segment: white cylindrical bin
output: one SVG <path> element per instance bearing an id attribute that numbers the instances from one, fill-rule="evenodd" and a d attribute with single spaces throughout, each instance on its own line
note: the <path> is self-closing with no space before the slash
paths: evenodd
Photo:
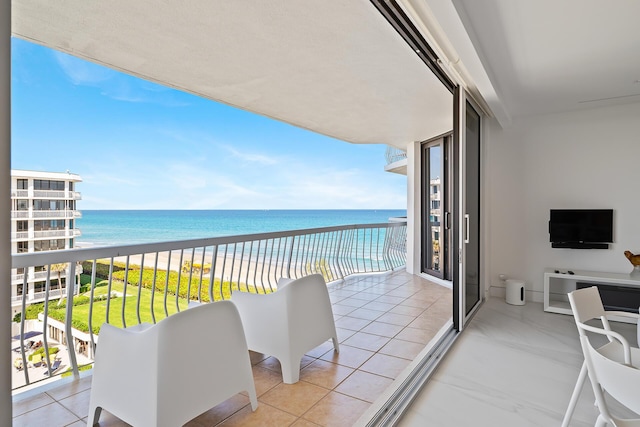
<path id="1" fill-rule="evenodd" d="M 525 305 L 525 282 L 521 280 L 511 279 L 505 280 L 506 286 L 506 303 L 514 305 Z"/>

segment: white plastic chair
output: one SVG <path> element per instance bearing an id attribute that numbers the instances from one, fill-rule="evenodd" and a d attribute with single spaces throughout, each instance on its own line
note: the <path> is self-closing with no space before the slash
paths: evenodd
<path id="1" fill-rule="evenodd" d="M 283 382 L 291 385 L 299 380 L 300 362 L 305 353 L 331 338 L 335 351 L 339 353 L 339 346 L 331 304 L 327 287 L 322 275 L 314 274 L 295 280 L 283 278 L 279 280 L 277 292 L 269 294 L 254 294 L 242 292 L 233 292 L 231 299 L 238 307 L 246 335 L 249 349 L 258 352 L 270 355 L 278 359 L 282 368 Z"/>
<path id="2" fill-rule="evenodd" d="M 617 427 L 640 427 L 640 418 L 628 419 L 621 419 L 612 415 L 608 407 L 604 392 L 632 411 L 640 414 L 640 370 L 634 367 L 613 360 L 603 355 L 591 345 L 588 337 L 583 335 L 580 338 L 590 379 L 593 386 L 597 405 L 600 412 L 595 427 L 602 427 L 608 424 Z"/>
<path id="3" fill-rule="evenodd" d="M 606 336 L 609 341 L 597 350 L 604 356 L 617 361 L 640 366 L 640 349 L 631 346 L 623 336 L 611 329 L 608 318 L 613 316 L 630 318 L 636 320 L 640 319 L 640 314 L 618 311 L 605 311 L 598 288 L 594 286 L 577 290 L 569 293 L 568 297 L 580 337 L 586 337 L 588 332 Z M 583 364 L 562 423 L 562 427 L 568 426 L 576 406 L 582 388 L 588 372 L 586 360 Z M 599 319 L 603 328 L 588 325 L 586 322 Z"/>
<path id="4" fill-rule="evenodd" d="M 248 392 L 253 411 L 257 408 L 257 399 L 247 345 L 240 317 L 234 304 L 226 300 L 191 308 L 164 319 L 155 325 L 145 324 L 123 329 L 104 324 L 101 328 L 94 366 L 88 421 L 88 427 L 97 424 L 103 408 L 129 424 L 136 426 L 179 426 L 236 394 L 243 391 Z"/>

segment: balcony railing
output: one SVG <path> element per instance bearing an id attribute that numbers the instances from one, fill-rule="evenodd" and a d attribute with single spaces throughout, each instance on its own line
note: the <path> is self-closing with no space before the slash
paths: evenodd
<path id="1" fill-rule="evenodd" d="M 32 211 L 22 210 L 17 211 L 11 211 L 11 218 L 17 218 L 21 219 L 26 218 L 55 218 L 62 219 L 81 218 L 82 216 L 81 211 L 69 210 L 36 210 Z"/>
<path id="2" fill-rule="evenodd" d="M 30 190 L 23 189 L 19 190 L 11 190 L 11 198 L 37 198 L 56 199 L 60 199 L 81 200 L 81 194 L 80 192 L 64 190 Z"/>
<path id="3" fill-rule="evenodd" d="M 30 232 L 26 231 L 15 232 L 11 233 L 11 237 L 12 241 L 15 240 L 40 239 L 59 238 L 69 238 L 81 236 L 81 229 L 76 229 L 66 230 L 49 230 L 33 231 L 30 236 Z"/>
<path id="4" fill-rule="evenodd" d="M 402 150 L 394 147 L 388 146 L 387 146 L 385 154 L 385 158 L 388 165 L 407 158 L 407 154 L 405 150 Z"/>
<path id="5" fill-rule="evenodd" d="M 353 274 L 390 271 L 404 266 L 406 258 L 406 222 L 343 226 L 148 244 L 66 250 L 12 255 L 12 268 L 21 268 L 40 265 L 47 266 L 44 301 L 39 316 L 41 323 L 25 319 L 30 314 L 33 318 L 34 307 L 27 312 L 27 292 L 22 295 L 19 322 L 14 324 L 16 370 L 21 366 L 20 375 L 14 375 L 14 390 L 58 373 L 51 370 L 51 360 L 45 370 L 33 368 L 27 356 L 30 351 L 24 334 L 41 333 L 45 355 L 55 346 L 59 350 L 54 357 L 63 359 L 67 368 L 77 377 L 81 366 L 91 364 L 101 325 L 106 322 L 123 328 L 146 322 L 154 323 L 187 307 L 190 300 L 209 302 L 228 299 L 233 291 L 268 293 L 277 290 L 276 283 L 280 277 L 298 278 L 313 273 L 321 273 L 327 282 L 337 281 Z M 50 266 L 67 262 L 68 277 L 75 277 L 79 266 L 87 273 L 82 276 L 80 290 L 83 294 L 70 303 L 57 301 L 51 291 L 51 281 L 57 278 Z M 73 299 L 73 286 L 68 286 L 66 299 Z M 26 276 L 23 282 L 23 290 L 28 286 Z"/>

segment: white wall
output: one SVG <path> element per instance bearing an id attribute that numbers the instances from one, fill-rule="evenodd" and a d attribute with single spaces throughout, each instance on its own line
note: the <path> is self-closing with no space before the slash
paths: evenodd
<path id="1" fill-rule="evenodd" d="M 487 182 L 486 233 L 490 234 L 487 256 L 492 295 L 500 295 L 503 285 L 497 276 L 501 273 L 525 280 L 529 299 L 542 301 L 543 272 L 546 267 L 627 273 L 633 268 L 624 255 L 624 250 L 640 253 L 640 103 L 539 117 L 517 121 L 508 129 L 502 129 L 494 122 L 488 123 L 486 138 L 487 147 L 485 169 Z M 549 240 L 548 229 L 549 211 L 553 208 L 593 208 L 614 209 L 614 243 L 606 250 L 552 249 Z"/>

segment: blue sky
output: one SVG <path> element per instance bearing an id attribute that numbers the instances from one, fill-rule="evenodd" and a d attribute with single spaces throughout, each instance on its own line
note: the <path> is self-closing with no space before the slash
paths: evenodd
<path id="1" fill-rule="evenodd" d="M 78 209 L 406 209 L 406 177 L 384 172 L 384 145 L 356 145 L 337 140 L 254 114 L 145 81 L 23 40 L 12 39 L 12 168 L 60 172 L 68 170 L 81 176 L 84 180 L 77 188 L 83 194 Z"/>

